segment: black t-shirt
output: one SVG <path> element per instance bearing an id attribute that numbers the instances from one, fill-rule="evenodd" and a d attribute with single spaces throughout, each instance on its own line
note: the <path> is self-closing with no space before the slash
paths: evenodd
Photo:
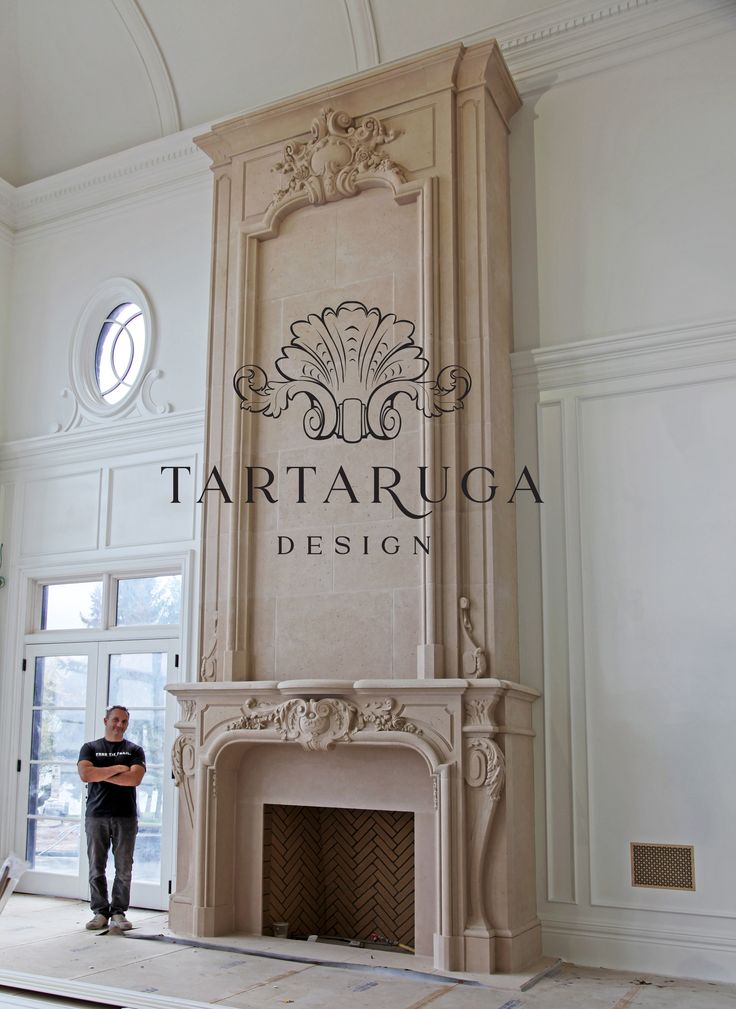
<path id="1" fill-rule="evenodd" d="M 104 781 L 87 783 L 88 792 L 86 810 L 86 817 L 108 816 L 125 817 L 137 817 L 136 790 L 135 786 L 123 786 Z M 110 742 L 103 737 L 84 744 L 80 751 L 78 761 L 89 761 L 94 767 L 103 768 L 119 764 L 129 767 L 136 765 L 146 766 L 144 750 L 136 744 L 124 739 L 120 742 Z"/>

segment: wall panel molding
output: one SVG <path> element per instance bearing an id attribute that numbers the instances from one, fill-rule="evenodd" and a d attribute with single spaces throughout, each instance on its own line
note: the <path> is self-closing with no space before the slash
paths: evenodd
<path id="1" fill-rule="evenodd" d="M 643 376 L 664 376 L 675 371 L 736 361 L 736 318 L 725 319 L 602 337 L 511 354 L 515 389 L 536 388 L 543 392 L 586 383 Z"/>
<path id="2" fill-rule="evenodd" d="M 0 444 L 0 480 L 5 471 L 64 466 L 97 459 L 101 456 L 118 458 L 130 454 L 138 455 L 149 450 L 157 453 L 164 449 L 200 445 L 204 437 L 204 411 L 189 411 L 155 418 L 123 420 L 111 425 L 80 428 L 73 431 L 13 441 Z"/>
<path id="3" fill-rule="evenodd" d="M 545 953 L 613 967 L 733 980 L 736 945 L 736 916 L 729 910 L 732 876 L 722 841 L 708 839 L 694 818 L 691 831 L 682 792 L 699 795 L 701 818 L 715 816 L 713 802 L 701 785 L 709 754 L 689 772 L 667 762 L 678 747 L 672 725 L 688 724 L 678 690 L 691 674 L 672 664 L 663 629 L 674 623 L 668 606 L 684 597 L 696 627 L 682 645 L 690 650 L 700 624 L 717 643 L 703 654 L 698 676 L 708 675 L 706 691 L 723 680 L 724 653 L 733 637 L 722 609 L 708 608 L 708 619 L 692 603 L 699 598 L 697 587 L 682 597 L 675 572 L 657 577 L 657 558 L 675 554 L 690 573 L 684 584 L 713 584 L 717 598 L 725 598 L 731 537 L 724 541 L 732 479 L 717 479 L 713 458 L 731 458 L 733 385 L 736 380 L 736 320 L 730 319 L 618 335 L 513 355 L 518 409 L 537 410 L 540 478 L 545 505 L 540 509 L 543 655 L 545 719 L 543 748 L 547 829 L 538 853 L 541 877 L 546 869 L 547 899 L 540 902 Z M 643 831 L 629 839 L 693 842 L 701 875 L 691 902 L 674 890 L 628 890 L 628 839 L 641 827 Z M 617 490 L 629 469 L 648 494 L 662 488 L 661 521 L 654 503 L 641 519 L 641 496 L 621 490 L 607 511 L 611 479 Z M 679 465 L 690 487 L 707 487 L 714 505 L 692 510 L 693 522 L 677 502 Z M 683 777 L 670 802 L 664 795 L 654 820 L 651 806 L 652 782 L 666 773 Z M 670 684 L 673 695 L 663 694 L 663 732 L 657 737 L 651 710 L 659 682 Z M 616 662 L 620 651 L 622 677 L 635 705 L 627 714 L 625 695 L 616 694 Z M 639 752 L 646 805 L 637 804 L 633 768 Z M 566 853 L 572 852 L 574 889 L 566 885 Z M 644 594 L 640 617 L 630 594 L 632 584 Z M 625 777 L 616 781 L 618 746 Z M 722 717 L 709 730 L 723 739 Z M 697 555 L 713 560 L 688 566 Z"/>
<path id="4" fill-rule="evenodd" d="M 540 483 L 544 486 L 548 505 L 540 513 L 541 534 L 544 662 L 544 724 L 546 835 L 547 899 L 551 902 L 576 903 L 575 874 L 574 788 L 572 760 L 570 675 L 568 623 L 567 527 L 564 489 L 566 485 L 563 405 L 562 401 L 550 401 L 539 406 Z"/>

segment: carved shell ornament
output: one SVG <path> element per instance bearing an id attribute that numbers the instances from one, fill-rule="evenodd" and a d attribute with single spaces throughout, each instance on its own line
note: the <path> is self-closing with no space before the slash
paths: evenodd
<path id="1" fill-rule="evenodd" d="M 296 197 L 306 196 L 310 204 L 317 205 L 358 194 L 360 176 L 376 175 L 383 176 L 396 187 L 406 181 L 403 169 L 377 148 L 394 140 L 399 133 L 386 129 L 376 117 L 368 116 L 359 125 L 347 113 L 326 108 L 313 121 L 311 130 L 312 138 L 306 144 L 294 139 L 285 145 L 282 160 L 272 168 L 288 178 L 286 185 L 276 191 L 269 207 L 274 210 Z"/>
<path id="2" fill-rule="evenodd" d="M 242 366 L 232 380 L 243 410 L 278 418 L 296 396 L 304 394 L 310 403 L 302 424 L 309 439 L 337 438 L 352 444 L 368 437 L 393 440 L 401 429 L 401 418 L 394 401 L 400 394 L 408 397 L 427 419 L 460 409 L 471 387 L 470 374 L 459 365 L 444 367 L 433 381 L 424 378 L 430 364 L 413 338 L 414 324 L 358 302 L 345 301 L 335 309 L 329 307 L 291 325 L 292 338 L 274 364 L 282 379 L 271 380 L 258 365 Z"/>

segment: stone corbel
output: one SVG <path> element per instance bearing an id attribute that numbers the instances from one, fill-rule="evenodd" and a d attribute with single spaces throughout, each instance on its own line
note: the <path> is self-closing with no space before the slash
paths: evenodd
<path id="1" fill-rule="evenodd" d="M 466 929 L 488 935 L 493 934 L 485 904 L 484 882 L 485 878 L 484 868 L 492 825 L 505 783 L 505 763 L 503 754 L 498 744 L 488 734 L 466 735 L 464 747 L 464 770 L 467 825 L 468 863 L 468 897 Z"/>
<path id="2" fill-rule="evenodd" d="M 195 759 L 196 755 L 193 737 L 187 733 L 183 733 L 177 736 L 172 747 L 172 770 L 176 786 L 180 789 L 182 795 L 190 826 L 194 827 L 194 807 L 193 782 L 195 771 Z"/>

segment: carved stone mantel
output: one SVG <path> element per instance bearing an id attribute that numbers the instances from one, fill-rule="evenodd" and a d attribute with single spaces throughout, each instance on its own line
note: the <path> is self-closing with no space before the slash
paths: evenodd
<path id="1" fill-rule="evenodd" d="M 172 684 L 166 688 L 177 698 L 181 711 L 171 759 L 186 815 L 180 825 L 182 847 L 190 852 L 190 864 L 178 866 L 189 882 L 178 890 L 171 908 L 175 926 L 202 935 L 232 931 L 233 909 L 214 898 L 223 888 L 218 878 L 231 872 L 217 835 L 227 831 L 235 802 L 233 770 L 244 750 L 267 744 L 260 761 L 267 760 L 274 743 L 318 753 L 341 747 L 359 748 L 390 747 L 396 754 L 396 770 L 400 774 L 403 747 L 419 753 L 434 784 L 438 842 L 435 882 L 438 927 L 435 937 L 435 960 L 444 969 L 458 969 L 484 961 L 492 971 L 496 914 L 486 881 L 494 819 L 505 790 L 505 751 L 513 752 L 516 741 L 531 737 L 531 705 L 538 694 L 533 690 L 508 681 L 449 679 L 420 682 L 413 680 L 297 680 L 254 683 Z"/>
<path id="2" fill-rule="evenodd" d="M 508 133 L 520 99 L 495 41 L 469 47 L 454 43 L 217 124 L 195 141 L 212 159 L 214 227 L 205 474 L 217 467 L 219 486 L 208 480 L 204 501 L 199 683 L 169 687 L 181 705 L 172 765 L 180 796 L 177 887 L 170 906 L 172 928 L 197 936 L 261 930 L 262 809 L 273 803 L 412 811 L 421 877 L 424 954 L 433 950 L 437 968 L 475 971 L 516 970 L 540 954 L 534 866 L 531 705 L 537 694 L 519 684 L 514 506 L 507 503 L 516 478 L 512 429 Z M 375 474 L 399 474 L 402 488 L 390 496 Z M 490 475 L 510 491 L 486 498 Z M 405 545 L 398 559 L 382 548 L 393 539 Z M 324 546 L 315 556 L 306 545 L 313 533 Z M 348 537 L 356 547 L 349 558 L 337 548 Z M 443 496 L 442 473 L 452 474 Z M 282 536 L 295 545 L 282 552 Z"/>

